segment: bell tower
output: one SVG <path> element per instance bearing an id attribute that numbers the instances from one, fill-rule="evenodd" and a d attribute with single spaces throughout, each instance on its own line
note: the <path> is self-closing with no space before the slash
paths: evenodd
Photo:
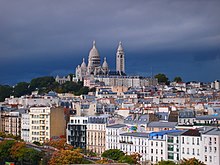
<path id="1" fill-rule="evenodd" d="M 125 64 L 124 51 L 122 46 L 122 42 L 119 42 L 119 43 L 116 55 L 116 71 L 120 73 L 120 74 L 125 73 Z"/>

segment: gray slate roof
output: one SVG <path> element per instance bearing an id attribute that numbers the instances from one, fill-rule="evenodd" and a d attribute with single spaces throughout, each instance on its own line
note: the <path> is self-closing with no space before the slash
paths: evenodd
<path id="1" fill-rule="evenodd" d="M 119 128 L 127 126 L 124 124 L 115 124 L 113 125 L 107 126 L 107 128 Z"/>
<path id="2" fill-rule="evenodd" d="M 124 136 L 128 136 L 141 137 L 149 137 L 149 133 L 142 133 L 138 132 L 135 132 L 131 133 L 124 133 L 119 135 Z"/>
<path id="3" fill-rule="evenodd" d="M 183 110 L 179 111 L 179 118 L 195 118 L 195 111 L 191 110 Z"/>
<path id="4" fill-rule="evenodd" d="M 178 123 L 176 122 L 150 122 L 148 125 L 148 127 L 162 127 L 171 128 L 175 128 L 175 125 L 176 127 Z"/>
<path id="5" fill-rule="evenodd" d="M 220 115 L 203 115 L 201 116 L 196 116 L 196 120 L 211 120 L 215 119 L 220 120 Z"/>

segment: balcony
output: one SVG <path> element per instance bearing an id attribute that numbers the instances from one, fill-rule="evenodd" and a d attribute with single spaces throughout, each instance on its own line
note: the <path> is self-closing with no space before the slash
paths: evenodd
<path id="1" fill-rule="evenodd" d="M 119 140 L 119 143 L 132 144 L 134 143 L 131 141 L 127 141 Z"/>
<path id="2" fill-rule="evenodd" d="M 173 143 L 173 139 L 168 139 L 168 143 Z"/>

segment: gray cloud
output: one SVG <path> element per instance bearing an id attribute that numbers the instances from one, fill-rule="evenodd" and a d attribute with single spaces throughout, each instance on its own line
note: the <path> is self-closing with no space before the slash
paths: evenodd
<path id="1" fill-rule="evenodd" d="M 183 52 L 195 60 L 193 61 L 205 59 L 205 57 L 215 58 L 216 54 L 219 54 L 220 34 L 220 23 L 219 19 L 220 11 L 220 1 L 215 0 L 211 1 L 201 0 L 188 1 L 164 0 L 153 1 L 149 0 L 134 1 L 130 0 L 122 1 L 115 0 L 109 1 L 98 0 L 62 1 L 55 0 L 51 1 L 42 1 L 24 0 L 20 1 L 0 1 L 0 63 L 9 63 L 13 60 L 17 60 L 17 62 L 22 62 L 22 59 L 35 59 L 44 58 L 53 60 L 62 58 L 87 57 L 93 39 L 97 40 L 97 46 L 102 54 L 107 55 L 110 60 L 115 53 L 118 41 L 122 40 L 129 59 L 133 54 L 142 61 L 153 53 L 159 56 L 165 56 L 171 53 L 175 56 L 180 56 L 176 60 L 184 56 Z M 204 50 L 208 54 L 200 56 Z M 59 71 L 61 68 L 52 68 Z M 50 69 L 50 74 L 54 71 Z M 66 70 L 70 68 L 62 68 Z"/>

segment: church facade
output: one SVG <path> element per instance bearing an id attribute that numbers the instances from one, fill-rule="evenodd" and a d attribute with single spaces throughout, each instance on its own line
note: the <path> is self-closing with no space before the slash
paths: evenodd
<path id="1" fill-rule="evenodd" d="M 106 58 L 105 56 L 102 65 L 101 64 L 101 59 L 98 50 L 97 50 L 95 41 L 93 41 L 93 45 L 89 53 L 88 60 L 88 66 L 86 63 L 84 58 L 83 57 L 82 64 L 77 66 L 76 69 L 75 74 L 77 79 L 81 81 L 83 81 L 85 77 L 96 76 L 107 76 L 111 74 L 110 71 Z M 121 42 L 119 42 L 118 48 L 116 54 L 116 72 L 118 75 L 122 75 L 125 74 L 125 59 L 123 47 Z"/>

